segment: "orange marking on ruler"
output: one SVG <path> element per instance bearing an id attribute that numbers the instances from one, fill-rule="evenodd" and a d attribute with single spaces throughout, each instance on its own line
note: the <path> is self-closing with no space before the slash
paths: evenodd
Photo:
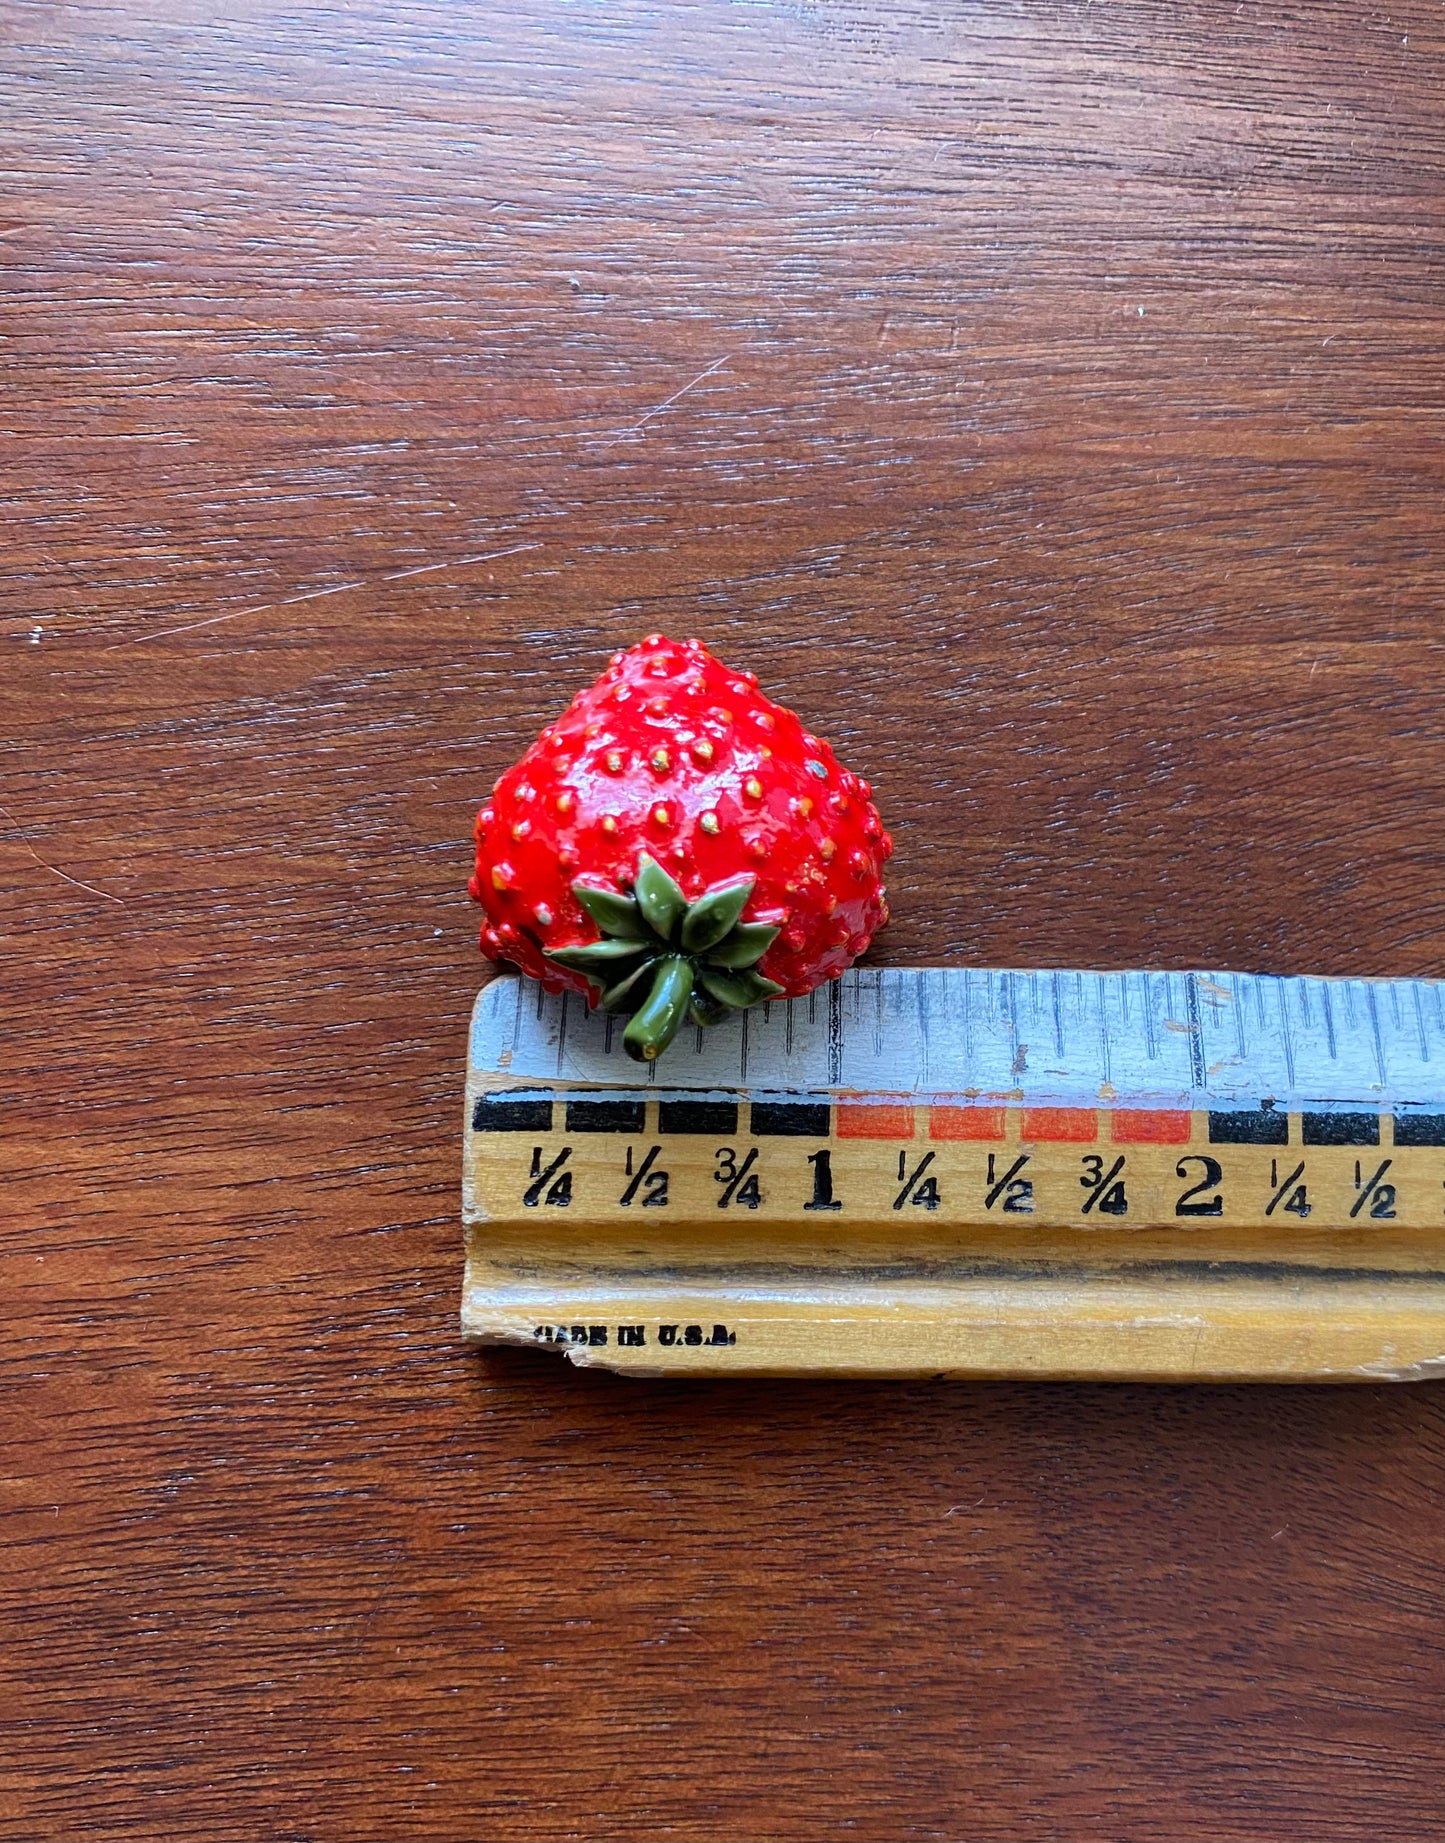
<path id="1" fill-rule="evenodd" d="M 1091 1109 L 1051 1108 L 1033 1108 L 1023 1110 L 1020 1135 L 1023 1142 L 1072 1143 L 1093 1143 L 1098 1137 L 1097 1113 Z"/>
<path id="2" fill-rule="evenodd" d="M 897 1103 L 855 1102 L 840 1098 L 836 1110 L 836 1135 L 840 1138 L 875 1139 L 913 1139 L 915 1127 L 913 1106 Z"/>
<path id="3" fill-rule="evenodd" d="M 930 1110 L 929 1137 L 936 1140 L 975 1141 L 1002 1141 L 1005 1136 L 1005 1109 L 996 1106 L 933 1105 Z"/>
<path id="4" fill-rule="evenodd" d="M 1188 1111 L 1119 1109 L 1111 1114 L 1112 1143 L 1124 1145 L 1182 1145 L 1189 1143 L 1191 1132 L 1191 1116 Z"/>

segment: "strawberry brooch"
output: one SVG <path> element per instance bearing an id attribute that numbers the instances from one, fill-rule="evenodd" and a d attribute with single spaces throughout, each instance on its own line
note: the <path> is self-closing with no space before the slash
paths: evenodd
<path id="1" fill-rule="evenodd" d="M 664 1051 L 686 1019 L 705 1026 L 771 996 L 797 997 L 847 969 L 889 917 L 880 872 L 893 847 L 873 805 L 870 785 L 839 766 L 828 744 L 805 731 L 797 716 L 761 695 L 754 675 L 725 667 L 696 639 L 678 644 L 656 634 L 620 654 L 499 780 L 476 822 L 477 859 L 469 891 L 486 911 L 480 945 L 487 958 L 512 963 L 553 991 L 576 990 L 608 1011 L 629 1014 L 623 1045 L 633 1058 L 650 1062 Z"/>

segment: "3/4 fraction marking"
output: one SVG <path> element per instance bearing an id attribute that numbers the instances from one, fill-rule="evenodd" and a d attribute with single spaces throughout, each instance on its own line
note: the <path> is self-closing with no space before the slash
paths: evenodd
<path id="1" fill-rule="evenodd" d="M 749 1209 L 756 1209 L 762 1201 L 758 1175 L 754 1168 L 758 1156 L 756 1148 L 750 1149 L 740 1165 L 732 1147 L 725 1146 L 717 1150 L 715 1157 L 717 1167 L 713 1174 L 715 1182 L 725 1186 L 718 1200 L 718 1208 L 725 1209 L 735 1202 Z"/>
<path id="2" fill-rule="evenodd" d="M 1128 1213 L 1128 1205 L 1123 1178 L 1125 1159 L 1123 1155 L 1117 1156 L 1106 1172 L 1102 1156 L 1091 1154 L 1082 1159 L 1083 1170 L 1078 1181 L 1087 1194 L 1082 1205 L 1082 1212 L 1087 1215 L 1096 1209 L 1102 1215 L 1121 1216 Z"/>

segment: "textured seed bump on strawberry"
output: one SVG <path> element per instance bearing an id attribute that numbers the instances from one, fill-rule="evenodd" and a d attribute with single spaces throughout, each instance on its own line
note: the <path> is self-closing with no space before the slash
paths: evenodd
<path id="1" fill-rule="evenodd" d="M 643 1061 L 659 1054 L 687 1016 L 704 1025 L 768 996 L 798 996 L 847 969 L 888 918 L 880 871 L 892 848 L 865 782 L 840 766 L 828 744 L 805 731 L 797 716 L 763 696 L 752 673 L 731 670 L 695 639 L 679 644 L 656 634 L 613 659 L 605 671 L 498 781 L 476 824 L 477 862 L 470 889 L 485 911 L 480 947 L 490 959 L 512 963 L 553 991 L 572 990 L 632 1018 L 623 1041 Z"/>

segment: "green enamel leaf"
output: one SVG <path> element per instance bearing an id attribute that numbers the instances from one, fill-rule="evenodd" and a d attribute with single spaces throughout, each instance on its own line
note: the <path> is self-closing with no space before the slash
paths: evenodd
<path id="1" fill-rule="evenodd" d="M 693 1023 L 705 1028 L 714 1026 L 725 1020 L 730 1014 L 728 1007 L 720 1003 L 703 990 L 695 988 L 689 1001 L 688 1014 Z"/>
<path id="2" fill-rule="evenodd" d="M 766 952 L 780 931 L 779 926 L 763 923 L 741 923 L 708 952 L 707 959 L 710 965 L 736 969 L 752 967 Z"/>
<path id="3" fill-rule="evenodd" d="M 599 889 L 579 882 L 572 885 L 572 893 L 582 908 L 598 926 L 604 936 L 632 941 L 643 941 L 649 932 L 636 901 L 609 889 Z"/>
<path id="4" fill-rule="evenodd" d="M 649 927 L 664 940 L 671 940 L 676 925 L 688 907 L 683 891 L 665 869 L 644 852 L 639 858 L 634 890 L 638 908 Z"/>
<path id="5" fill-rule="evenodd" d="M 609 1013 L 632 1011 L 640 1007 L 651 988 L 651 974 L 657 963 L 654 957 L 650 956 L 627 974 L 623 978 L 603 991 L 599 1002 L 602 1010 Z"/>
<path id="6" fill-rule="evenodd" d="M 633 1016 L 624 1033 L 623 1042 L 626 1053 L 635 1060 L 649 1062 L 659 1057 L 673 1039 L 686 1018 L 693 987 L 694 974 L 692 962 L 681 956 L 668 956 L 659 963 L 651 992 L 642 1006 Z"/>
<path id="7" fill-rule="evenodd" d="M 614 979 L 624 963 L 635 959 L 646 950 L 640 942 L 626 940 L 603 940 L 593 943 L 545 950 L 546 957 L 561 966 L 604 978 L 610 974 Z"/>
<path id="8" fill-rule="evenodd" d="M 734 971 L 703 965 L 698 970 L 699 982 L 709 994 L 725 1006 L 735 1009 L 745 1009 L 762 1000 L 782 993 L 782 986 L 750 969 Z"/>
<path id="9" fill-rule="evenodd" d="M 732 930 L 753 891 L 755 879 L 750 877 L 738 881 L 721 883 L 711 887 L 688 908 L 682 922 L 681 945 L 687 952 L 703 952 L 715 946 Z"/>

